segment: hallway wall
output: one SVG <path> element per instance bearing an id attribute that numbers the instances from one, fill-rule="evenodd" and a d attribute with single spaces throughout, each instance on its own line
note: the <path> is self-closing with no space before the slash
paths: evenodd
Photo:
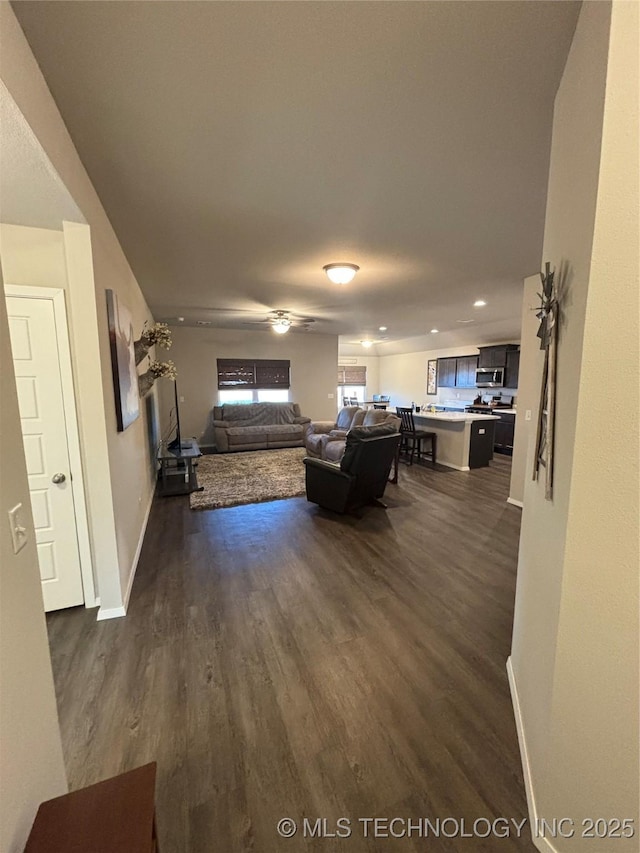
<path id="1" fill-rule="evenodd" d="M 145 321 L 152 321 L 152 316 L 102 205 L 78 155 L 60 114 L 9 3 L 0 1 L 0 77 L 62 182 L 84 216 L 90 228 L 90 249 L 92 259 L 85 263 L 80 259 L 68 273 L 76 276 L 76 284 L 89 292 L 98 339 L 91 342 L 101 366 L 101 398 L 98 405 L 88 391 L 91 402 L 86 408 L 92 416 L 102 418 L 100 429 L 104 433 L 108 457 L 100 468 L 101 485 L 111 506 L 105 516 L 112 515 L 115 520 L 113 554 L 109 554 L 109 576 L 100 584 L 101 612 L 103 616 L 122 615 L 126 595 L 131 583 L 155 483 L 154 443 L 155 439 L 155 398 L 151 395 L 141 406 L 142 416 L 123 432 L 117 430 L 106 307 L 105 289 L 112 289 L 131 312 L 136 332 L 140 332 Z M 83 255 L 82 236 L 79 231 L 72 233 L 74 223 L 68 236 L 79 256 Z M 89 310 L 86 299 L 82 310 Z"/>
<path id="2" fill-rule="evenodd" d="M 0 503 L 0 626 L 0 747 L 2 762 L 0 777 L 0 850 L 4 853 L 21 853 L 40 801 L 63 794 L 67 790 L 41 588 L 14 374 L 10 369 L 0 373 Z M 7 512 L 22 502 L 29 535 L 28 543 L 16 556 L 13 551 Z M 5 301 L 0 298 L 0 364 L 10 364 L 12 360 Z M 3 287 L 3 279 L 0 273 L 0 292 Z"/>
<path id="3" fill-rule="evenodd" d="M 638 636 L 639 492 L 638 488 L 639 290 L 638 263 L 638 5 L 617 3 L 584 3 L 555 106 L 543 260 L 557 269 L 562 285 L 558 351 L 554 494 L 552 502 L 544 499 L 544 481 L 525 483 L 513 641 L 510 668 L 527 769 L 532 813 L 548 819 L 566 816 L 576 822 L 576 837 L 553 839 L 553 848 L 538 840 L 540 850 L 599 852 L 637 853 L 639 783 L 638 750 Z M 635 818 L 635 838 L 581 838 L 581 822 L 587 818 Z M 603 376 L 607 378 L 607 395 L 602 394 Z"/>

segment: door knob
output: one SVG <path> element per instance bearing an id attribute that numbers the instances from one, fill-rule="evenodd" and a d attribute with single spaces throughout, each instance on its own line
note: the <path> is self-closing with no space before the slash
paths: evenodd
<path id="1" fill-rule="evenodd" d="M 66 478 L 64 473 L 55 473 L 52 478 L 52 482 L 55 484 L 60 484 L 64 482 L 65 482 Z"/>

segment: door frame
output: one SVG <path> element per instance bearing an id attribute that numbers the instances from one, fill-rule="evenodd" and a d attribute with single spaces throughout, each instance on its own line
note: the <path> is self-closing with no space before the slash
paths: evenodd
<path id="1" fill-rule="evenodd" d="M 51 300 L 53 307 L 56 339 L 57 343 L 70 469 L 70 477 L 74 508 L 75 524 L 85 608 L 91 608 L 99 605 L 95 587 L 82 462 L 76 406 L 76 401 L 69 340 L 65 293 L 64 289 L 39 286 L 15 285 L 5 283 L 5 296 Z"/>

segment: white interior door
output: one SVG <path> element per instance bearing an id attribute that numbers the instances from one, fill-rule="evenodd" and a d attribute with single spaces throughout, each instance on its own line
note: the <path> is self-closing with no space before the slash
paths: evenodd
<path id="1" fill-rule="evenodd" d="M 84 604 L 82 579 L 71 477 L 59 354 L 53 300 L 7 296 L 10 332 L 26 461 L 45 609 L 49 611 Z"/>

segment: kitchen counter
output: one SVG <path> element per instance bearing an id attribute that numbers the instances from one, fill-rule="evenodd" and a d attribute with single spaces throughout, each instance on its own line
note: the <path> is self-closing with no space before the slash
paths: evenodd
<path id="1" fill-rule="evenodd" d="M 424 412 L 414 413 L 414 422 L 417 430 L 427 430 L 435 433 L 437 437 L 437 463 L 463 472 L 488 465 L 493 455 L 494 433 L 494 422 L 501 420 L 498 416 L 489 414 L 476 414 L 461 412 Z"/>
<path id="2" fill-rule="evenodd" d="M 433 413 L 420 411 L 419 413 L 414 413 L 414 420 L 420 419 L 456 422 L 472 422 L 478 420 L 495 420 L 499 419 L 496 415 L 468 413 L 464 412 L 437 412 Z M 508 410 L 500 410 L 503 411 L 510 411 Z"/>
<path id="3" fill-rule="evenodd" d="M 497 415 L 502 413 L 516 415 L 518 411 L 514 408 L 510 408 L 482 406 L 474 406 L 474 408 L 481 408 L 486 409 L 486 413 L 495 412 Z"/>

